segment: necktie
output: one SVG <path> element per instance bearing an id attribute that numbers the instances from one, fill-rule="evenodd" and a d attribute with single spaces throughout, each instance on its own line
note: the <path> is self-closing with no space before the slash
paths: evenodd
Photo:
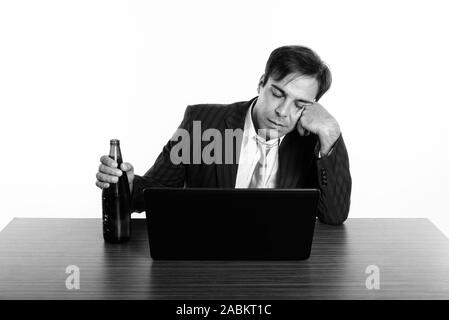
<path id="1" fill-rule="evenodd" d="M 258 159 L 250 183 L 249 188 L 258 188 L 275 187 L 267 185 L 268 180 L 270 172 L 268 172 L 267 167 L 268 163 L 267 162 L 267 156 L 269 152 L 273 147 L 278 145 L 279 141 L 275 140 L 274 142 L 268 143 L 258 136 L 255 137 L 257 144 L 257 152 L 256 156 Z"/>

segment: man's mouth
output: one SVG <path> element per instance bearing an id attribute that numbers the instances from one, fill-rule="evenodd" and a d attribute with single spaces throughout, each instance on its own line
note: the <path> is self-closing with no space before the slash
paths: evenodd
<path id="1" fill-rule="evenodd" d="M 269 122 L 274 125 L 278 127 L 284 127 L 286 126 L 282 124 L 277 122 L 270 119 L 268 119 Z"/>

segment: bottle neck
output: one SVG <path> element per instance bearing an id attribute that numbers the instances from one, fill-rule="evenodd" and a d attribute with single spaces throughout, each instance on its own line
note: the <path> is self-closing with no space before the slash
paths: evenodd
<path id="1" fill-rule="evenodd" d="M 116 143 L 112 143 L 110 144 L 110 148 L 109 157 L 111 158 L 118 163 L 119 166 L 122 162 L 122 157 L 120 147 L 120 145 Z"/>

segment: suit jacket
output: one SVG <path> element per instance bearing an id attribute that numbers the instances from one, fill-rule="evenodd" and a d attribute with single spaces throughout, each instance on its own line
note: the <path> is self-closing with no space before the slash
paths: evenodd
<path id="1" fill-rule="evenodd" d="M 329 224 L 342 224 L 347 218 L 350 206 L 351 180 L 348 155 L 343 139 L 341 135 L 335 143 L 331 154 L 318 160 L 319 141 L 317 135 L 300 136 L 296 129 L 285 136 L 279 148 L 279 188 L 319 188 L 321 192 L 317 215 L 320 221 Z M 163 148 L 152 167 L 143 176 L 135 175 L 132 196 L 132 211 L 144 212 L 143 188 L 148 187 L 161 187 L 234 188 L 238 167 L 236 150 L 240 150 L 241 143 L 234 143 L 234 161 L 230 164 L 225 164 L 223 147 L 223 164 L 193 164 L 192 160 L 194 149 L 190 140 L 190 164 L 173 164 L 169 157 L 172 147 L 179 142 L 170 140 Z M 243 129 L 245 117 L 254 98 L 249 101 L 235 103 L 228 105 L 211 104 L 193 105 L 187 107 L 182 122 L 179 127 L 188 131 L 192 137 L 193 121 L 201 121 L 201 133 L 205 130 L 211 128 L 218 129 L 224 138 L 224 129 Z M 201 150 L 210 142 L 204 140 L 201 144 Z"/>

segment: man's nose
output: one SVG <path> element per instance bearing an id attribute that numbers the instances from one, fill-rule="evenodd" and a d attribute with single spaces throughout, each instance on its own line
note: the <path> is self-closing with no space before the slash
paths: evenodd
<path id="1" fill-rule="evenodd" d="M 285 100 L 281 102 L 279 106 L 275 109 L 276 114 L 280 117 L 284 117 L 288 115 L 289 103 L 286 98 Z"/>

